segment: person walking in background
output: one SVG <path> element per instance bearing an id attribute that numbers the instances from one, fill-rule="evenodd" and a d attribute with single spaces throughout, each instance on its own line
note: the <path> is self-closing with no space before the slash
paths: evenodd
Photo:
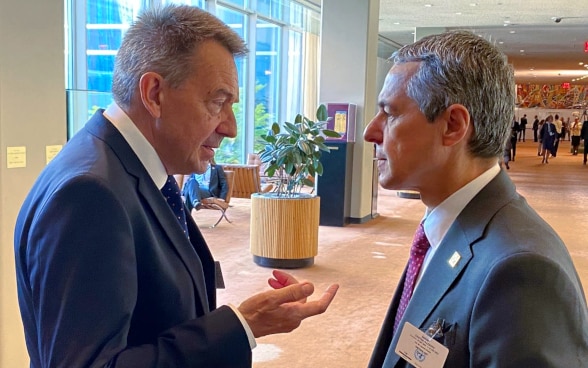
<path id="1" fill-rule="evenodd" d="M 520 118 L 520 123 L 518 141 L 520 142 L 522 138 L 523 143 L 524 142 L 525 142 L 526 131 L 526 127 L 528 122 L 526 116 L 526 114 L 525 113 L 521 119 Z"/>
<path id="2" fill-rule="evenodd" d="M 555 140 L 553 146 L 552 156 L 555 158 L 557 155 L 558 150 L 560 141 L 562 139 L 563 123 L 560 119 L 558 114 L 555 114 L 555 118 L 554 122 L 556 129 Z"/>
<path id="3" fill-rule="evenodd" d="M 588 121 L 584 121 L 582 124 L 580 136 L 581 136 L 581 140 L 585 141 L 584 142 L 583 163 L 585 165 L 587 164 L 588 148 Z"/>
<path id="4" fill-rule="evenodd" d="M 239 306 L 216 306 L 217 267 L 205 239 L 183 204 L 174 174 L 202 172 L 225 137 L 235 137 L 237 128 L 232 106 L 239 98 L 239 84 L 235 58 L 247 54 L 245 43 L 235 31 L 208 12 L 192 6 L 168 5 L 145 10 L 126 31 L 115 61 L 112 92 L 114 101 L 106 110 L 99 109 L 42 172 L 25 200 L 16 222 L 15 235 L 16 274 L 19 302 L 31 367 L 251 367 L 255 339 L 264 335 L 288 332 L 298 327 L 305 318 L 325 312 L 337 292 L 338 285 L 331 285 L 319 300 L 306 301 L 315 288 L 311 282 L 299 282 L 290 274 L 275 270 L 269 281 L 271 288 L 245 299 Z"/>
<path id="5" fill-rule="evenodd" d="M 511 126 L 510 138 L 511 144 L 510 143 L 511 151 L 510 160 L 515 162 L 516 151 L 517 141 L 517 137 L 520 131 L 520 125 L 515 118 Z"/>
<path id="6" fill-rule="evenodd" d="M 538 156 L 541 156 L 542 154 L 542 138 L 541 134 L 544 123 L 545 125 L 545 120 L 543 119 L 541 119 L 539 123 L 538 130 L 539 134 L 538 132 Z"/>
<path id="7" fill-rule="evenodd" d="M 553 121 L 553 115 L 548 115 L 543 125 L 542 129 L 540 133 L 542 145 L 541 155 L 542 157 L 542 163 L 547 164 L 550 154 L 555 156 L 555 143 L 557 139 L 557 128 Z"/>
<path id="8" fill-rule="evenodd" d="M 441 34 L 428 36 L 399 49 L 391 58 L 393 63 L 378 98 L 378 112 L 364 130 L 364 140 L 375 144 L 379 184 L 387 190 L 417 190 L 426 209 L 415 235 L 410 257 L 387 312 L 369 363 L 368 368 L 409 368 L 417 363 L 414 352 L 420 341 L 431 341 L 437 351 L 448 351 L 445 360 L 438 355 L 431 366 L 458 368 L 499 367 L 548 367 L 585 368 L 588 360 L 588 310 L 582 285 L 568 251 L 559 236 L 520 195 L 505 170 L 500 170 L 498 163 L 513 120 L 515 97 L 513 70 L 505 55 L 485 39 L 467 31 L 452 31 Z M 415 140 L 414 131 L 419 131 L 419 138 Z"/>
<path id="9" fill-rule="evenodd" d="M 571 131 L 571 136 L 572 154 L 577 156 L 581 138 L 581 125 L 579 121 L 579 117 L 577 116 L 575 117 L 574 118 L 574 122 L 572 123 L 570 131 Z"/>
<path id="10" fill-rule="evenodd" d="M 535 116 L 532 127 L 533 132 L 533 136 L 534 142 L 538 142 L 538 136 L 539 124 L 540 120 L 539 120 L 537 115 L 535 115 Z"/>

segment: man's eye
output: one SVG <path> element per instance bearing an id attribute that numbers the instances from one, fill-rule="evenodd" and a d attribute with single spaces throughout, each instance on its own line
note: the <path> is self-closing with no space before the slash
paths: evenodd
<path id="1" fill-rule="evenodd" d="M 226 100 L 213 100 L 209 102 L 210 109 L 211 111 L 216 114 L 220 113 L 222 111 L 225 101 Z"/>

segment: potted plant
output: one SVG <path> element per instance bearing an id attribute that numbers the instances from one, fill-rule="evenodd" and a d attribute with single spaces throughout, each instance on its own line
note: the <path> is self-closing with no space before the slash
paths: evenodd
<path id="1" fill-rule="evenodd" d="M 320 159 L 322 154 L 331 151 L 325 143 L 325 137 L 339 138 L 340 134 L 327 128 L 327 111 L 325 105 L 320 105 L 316 113 L 316 121 L 298 114 L 293 122 L 286 122 L 282 125 L 274 123 L 268 133 L 260 136 L 264 147 L 259 153 L 261 162 L 266 165 L 265 172 L 269 178 L 275 178 L 275 189 L 269 193 L 260 193 L 252 195 L 251 232 L 251 249 L 255 263 L 266 267 L 287 268 L 294 268 L 312 265 L 318 250 L 318 237 L 320 198 L 312 193 L 302 193 L 304 186 L 314 186 L 314 177 L 322 175 L 323 169 Z"/>

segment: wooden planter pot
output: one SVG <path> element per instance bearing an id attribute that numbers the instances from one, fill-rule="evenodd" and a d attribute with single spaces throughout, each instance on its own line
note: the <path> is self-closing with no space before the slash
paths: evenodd
<path id="1" fill-rule="evenodd" d="M 313 196 L 294 198 L 277 198 L 273 192 L 266 194 L 252 194 L 251 199 L 251 217 L 250 248 L 255 263 L 263 267 L 282 268 L 297 268 L 311 266 L 314 262 L 314 258 L 318 252 L 318 239 L 320 200 L 319 196 Z"/>

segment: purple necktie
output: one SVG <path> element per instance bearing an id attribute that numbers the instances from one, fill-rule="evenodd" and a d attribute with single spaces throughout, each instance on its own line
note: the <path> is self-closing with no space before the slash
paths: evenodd
<path id="1" fill-rule="evenodd" d="M 187 238 L 188 236 L 187 223 L 186 219 L 186 215 L 184 210 L 184 206 L 179 187 L 174 177 L 170 175 L 161 191 L 164 196 L 177 219 L 185 234 Z"/>
<path id="2" fill-rule="evenodd" d="M 421 222 L 414 236 L 410 252 L 410 256 L 401 298 L 396 314 L 394 326 L 394 332 L 396 332 L 399 324 L 405 312 L 413 292 L 417 278 L 425 256 L 430 246 L 430 244 L 424 232 L 423 224 Z"/>

